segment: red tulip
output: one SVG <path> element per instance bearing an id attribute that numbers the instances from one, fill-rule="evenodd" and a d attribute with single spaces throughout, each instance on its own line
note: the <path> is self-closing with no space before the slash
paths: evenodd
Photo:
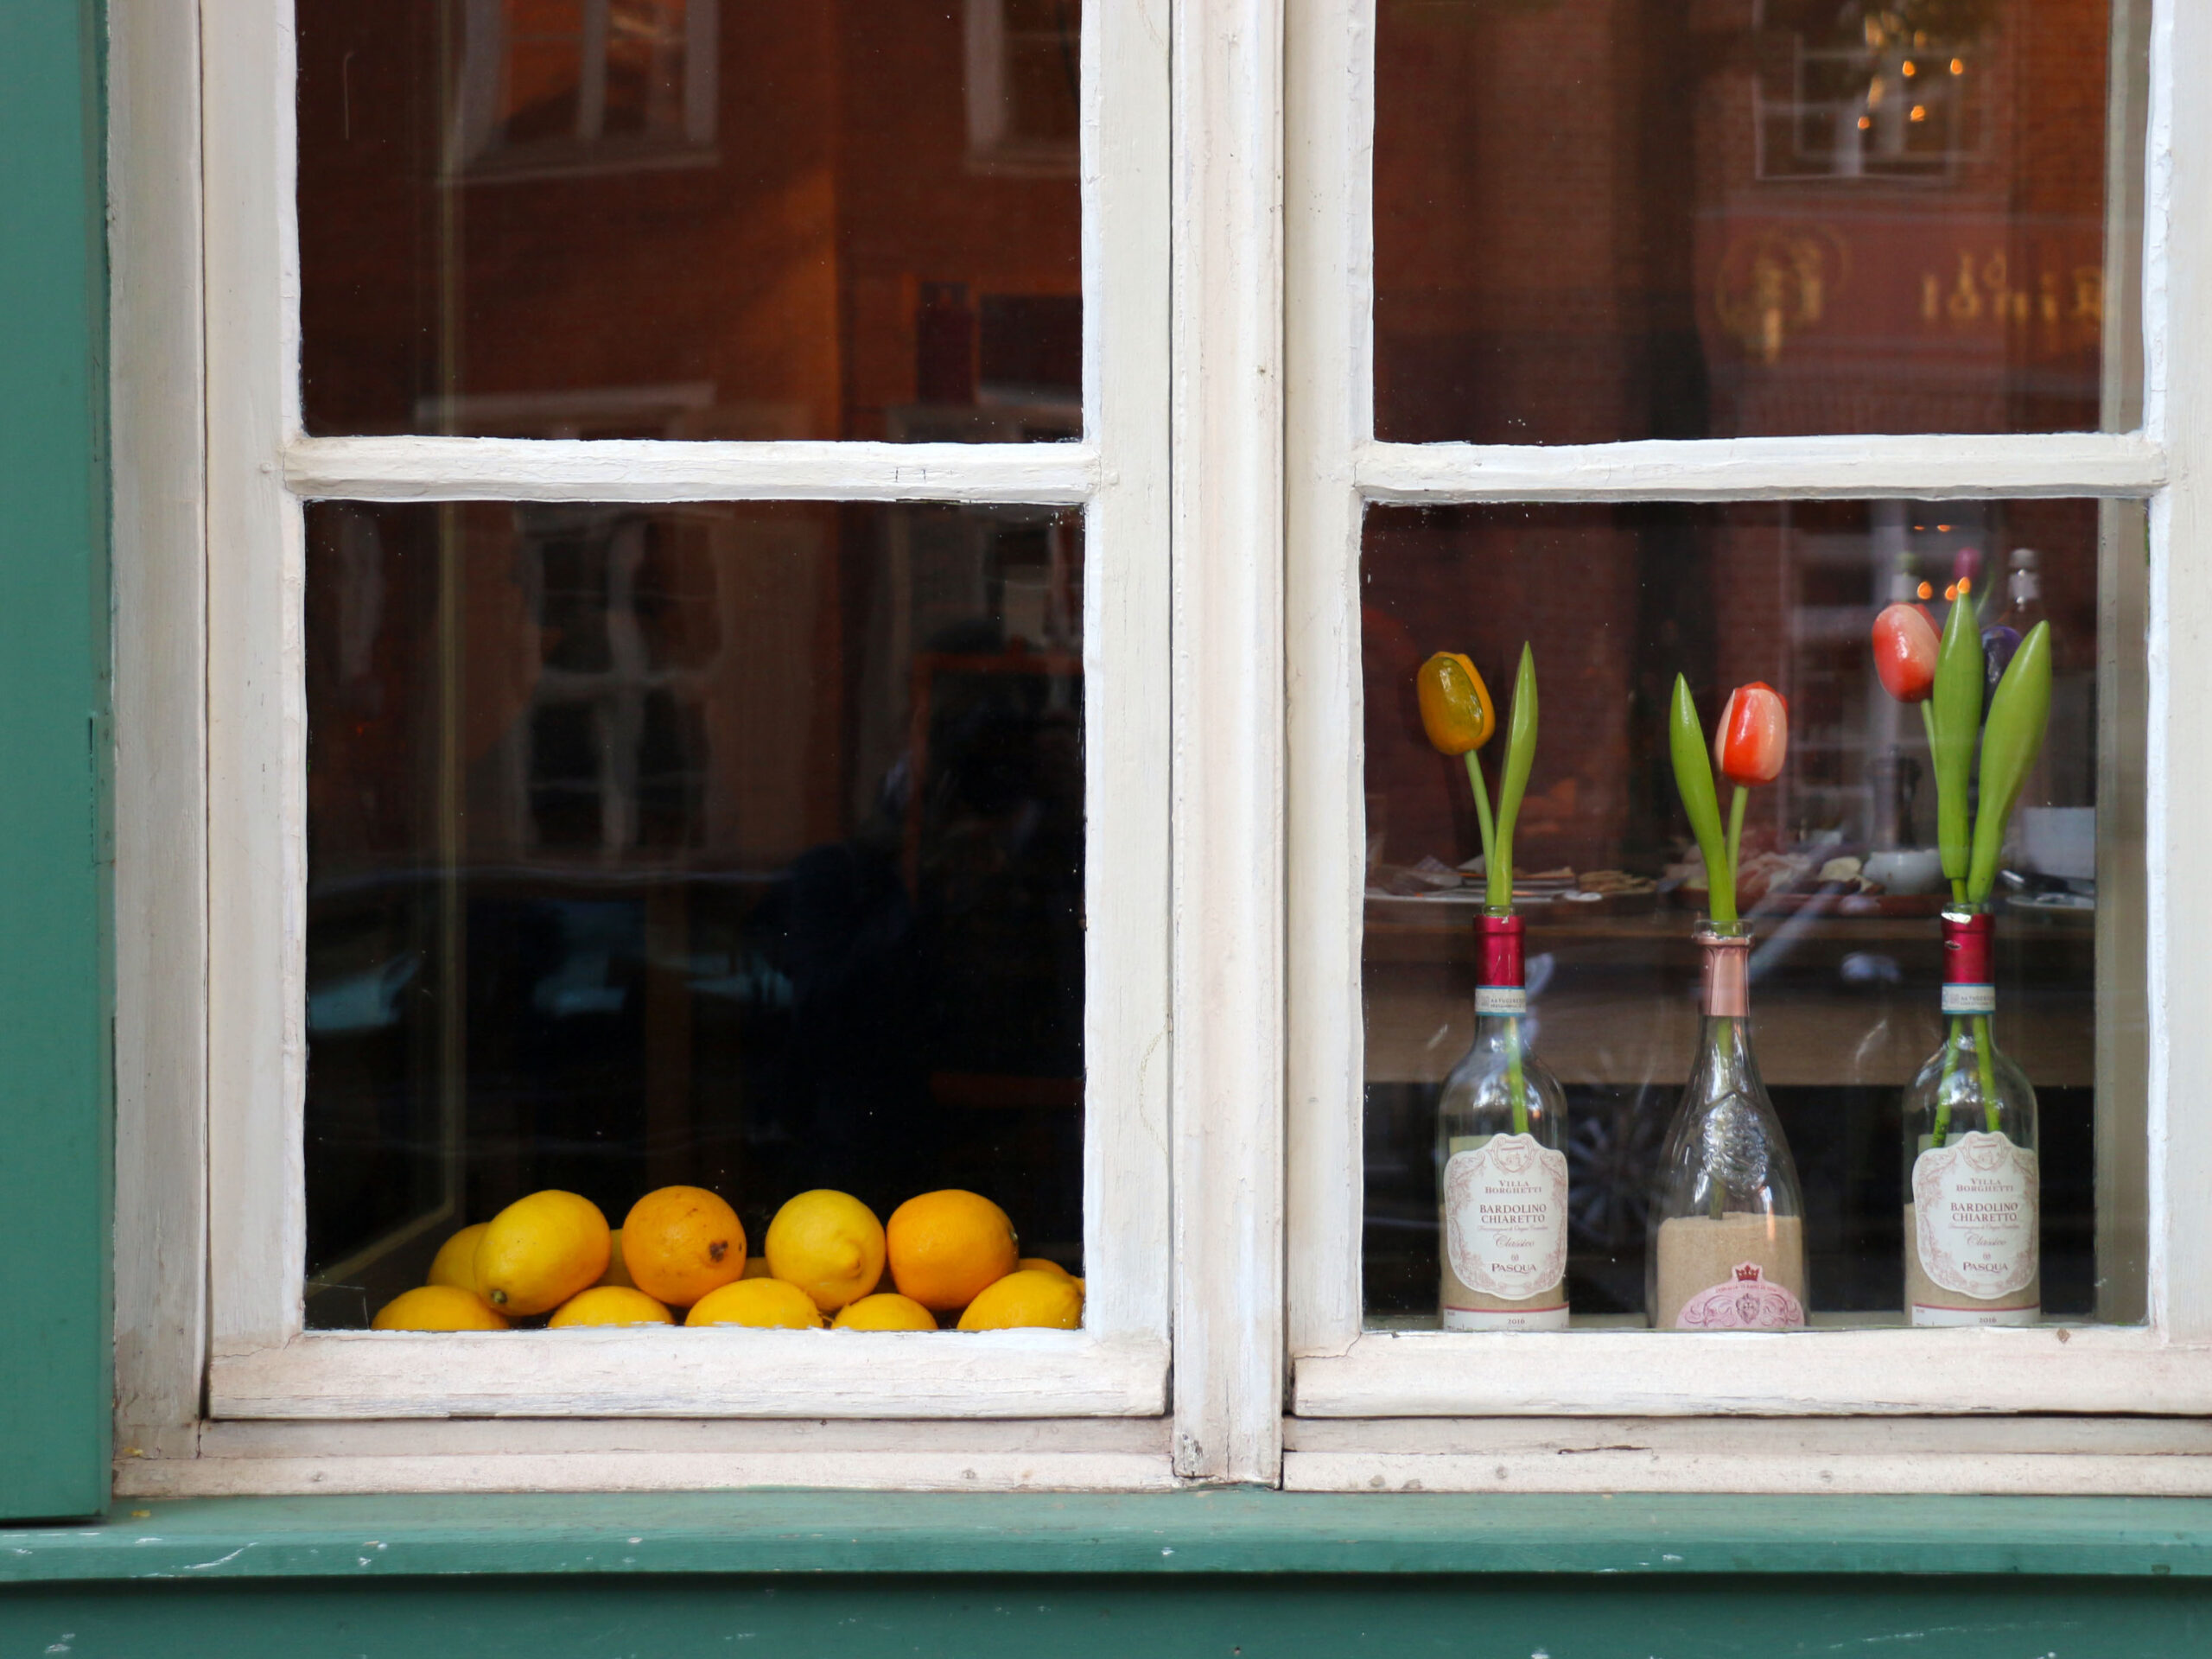
<path id="1" fill-rule="evenodd" d="M 1877 617 L 1872 627 L 1872 651 L 1877 673 L 1886 691 L 1895 699 L 1906 702 L 1922 702 L 1931 696 L 1940 647 L 1938 632 L 1922 608 L 1904 601 L 1890 605 Z"/>
<path id="2" fill-rule="evenodd" d="M 1763 682 L 1752 682 L 1732 691 L 1723 711 L 1713 747 L 1716 767 L 1729 781 L 1742 787 L 1766 784 L 1778 776 L 1786 757 L 1788 737 L 1787 699 Z"/>

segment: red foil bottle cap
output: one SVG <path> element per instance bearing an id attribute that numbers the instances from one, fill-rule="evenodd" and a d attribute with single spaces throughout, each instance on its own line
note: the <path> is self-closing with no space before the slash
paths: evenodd
<path id="1" fill-rule="evenodd" d="M 1517 914 L 1497 915 L 1484 914 L 1476 921 L 1479 955 L 1478 982 L 1480 986 L 1520 988 L 1524 987 L 1524 923 Z"/>
<path id="2" fill-rule="evenodd" d="M 1944 983 L 1982 985 L 1992 983 L 1993 918 L 1986 912 L 1945 911 L 1942 914 L 1944 952 Z"/>

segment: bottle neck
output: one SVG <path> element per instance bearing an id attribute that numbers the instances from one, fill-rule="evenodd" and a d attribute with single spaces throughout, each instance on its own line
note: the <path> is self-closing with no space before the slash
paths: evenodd
<path id="1" fill-rule="evenodd" d="M 1942 1007 L 1946 1015 L 1984 1015 L 1993 1012 L 1994 995 L 1993 963 L 1993 921 L 1986 911 L 1977 906 L 1954 906 L 1942 913 L 1944 964 Z"/>
<path id="2" fill-rule="evenodd" d="M 1476 923 L 1478 958 L 1476 1010 L 1478 1027 L 1488 1027 L 1525 1014 L 1524 925 L 1521 918 L 1506 909 L 1487 909 Z"/>
<path id="3" fill-rule="evenodd" d="M 1700 929 L 1694 938 L 1702 954 L 1700 1004 L 1709 1033 L 1715 1022 L 1739 1023 L 1748 1016 L 1748 959 L 1752 941 L 1747 931 L 1723 929 L 1708 925 Z"/>

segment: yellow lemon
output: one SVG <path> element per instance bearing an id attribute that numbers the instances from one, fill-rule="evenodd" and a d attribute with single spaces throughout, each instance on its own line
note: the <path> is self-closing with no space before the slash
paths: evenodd
<path id="1" fill-rule="evenodd" d="M 567 1301 L 550 1317 L 549 1328 L 651 1325 L 672 1325 L 674 1321 L 666 1308 L 635 1287 L 601 1285 L 584 1290 Z"/>
<path id="2" fill-rule="evenodd" d="M 622 1247 L 622 1229 L 613 1229 L 610 1234 L 610 1254 L 607 1267 L 597 1282 L 597 1287 L 636 1288 L 624 1260 Z"/>
<path id="3" fill-rule="evenodd" d="M 371 1328 L 377 1331 L 448 1332 L 508 1330 L 510 1322 L 468 1288 L 451 1285 L 429 1285 L 406 1291 L 385 1306 L 373 1319 Z"/>
<path id="4" fill-rule="evenodd" d="M 797 1195 L 780 1207 L 764 1236 L 764 1252 L 773 1277 L 804 1288 L 823 1313 L 833 1313 L 874 1291 L 881 1275 L 886 1258 L 886 1233 L 873 1212 L 855 1198 L 836 1191 L 814 1190 Z"/>
<path id="5" fill-rule="evenodd" d="M 934 1331 L 939 1328 L 935 1316 L 912 1299 L 893 1293 L 885 1293 L 863 1297 L 844 1307 L 833 1322 L 835 1328 L 868 1331 Z"/>
<path id="6" fill-rule="evenodd" d="M 1017 1270 L 1033 1270 L 1056 1274 L 1065 1277 L 1072 1277 L 1063 1266 L 1049 1259 L 1044 1258 L 1020 1258 L 1016 1264 Z"/>
<path id="7" fill-rule="evenodd" d="M 894 1211 L 887 1228 L 887 1260 L 898 1290 L 934 1311 L 949 1312 L 966 1306 L 985 1287 L 1015 1269 L 1019 1249 L 1010 1219 L 996 1204 L 973 1192 L 957 1189 L 927 1193 L 907 1200 Z"/>
<path id="8" fill-rule="evenodd" d="M 607 1268 L 611 1252 L 610 1231 L 598 1206 L 575 1193 L 548 1189 L 528 1196 L 504 1208 L 488 1224 L 478 1247 L 474 1268 L 480 1294 L 497 1309 L 510 1315 L 548 1313 L 597 1281 Z"/>
<path id="9" fill-rule="evenodd" d="M 684 1324 L 692 1327 L 726 1325 L 765 1327 L 817 1329 L 824 1322 L 810 1295 L 798 1287 L 773 1278 L 736 1281 L 709 1293 L 692 1306 Z"/>
<path id="10" fill-rule="evenodd" d="M 712 1290 L 741 1277 L 747 1258 L 744 1228 L 733 1208 L 715 1193 L 697 1186 L 670 1185 L 649 1192 L 634 1205 L 624 1222 L 624 1262 L 637 1288 L 672 1306 L 690 1306 Z"/>
<path id="11" fill-rule="evenodd" d="M 1078 1328 L 1082 1321 L 1083 1296 L 1070 1276 L 1033 1270 L 1017 1270 L 987 1287 L 970 1303 L 958 1321 L 958 1330 L 975 1331 L 1020 1327 Z"/>
<path id="12" fill-rule="evenodd" d="M 438 1250 L 426 1277 L 429 1285 L 456 1287 L 477 1294 L 478 1289 L 474 1274 L 474 1255 L 489 1224 L 480 1223 L 461 1228 L 443 1243 Z"/>

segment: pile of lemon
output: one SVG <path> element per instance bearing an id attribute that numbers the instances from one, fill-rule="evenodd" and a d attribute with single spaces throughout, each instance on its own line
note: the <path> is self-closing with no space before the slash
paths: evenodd
<path id="1" fill-rule="evenodd" d="M 1082 1323 L 1084 1282 L 1048 1259 L 1020 1257 L 1014 1228 L 1002 1208 L 975 1192 L 955 1189 L 920 1194 L 898 1207 L 886 1227 L 865 1205 L 845 1192 L 815 1189 L 789 1199 L 769 1224 L 762 1255 L 748 1258 L 746 1230 L 734 1209 L 714 1192 L 675 1185 L 645 1194 L 614 1230 L 591 1200 L 559 1189 L 534 1192 L 444 1241 L 423 1285 L 383 1306 L 371 1324 L 378 1331 L 450 1332 L 509 1329 L 514 1320 L 547 1314 L 549 1328 L 652 1325 L 683 1325 L 879 1331 L 938 1331 L 940 1314 L 955 1315 L 960 1331 L 1031 1327 L 1075 1329 Z M 887 1265 L 896 1292 L 877 1290 Z"/>

